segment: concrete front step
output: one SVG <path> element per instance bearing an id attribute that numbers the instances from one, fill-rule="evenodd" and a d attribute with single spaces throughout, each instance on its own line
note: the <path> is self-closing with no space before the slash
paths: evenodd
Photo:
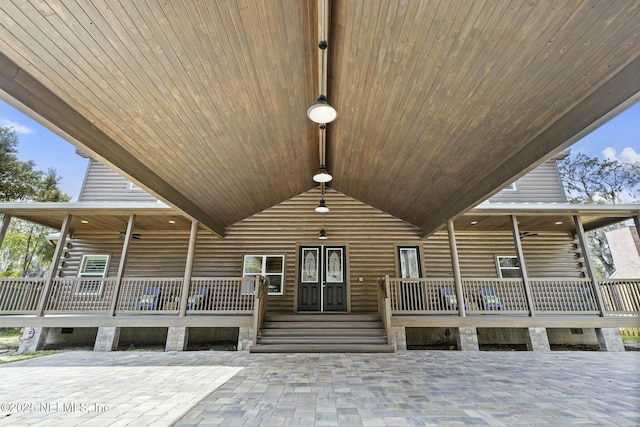
<path id="1" fill-rule="evenodd" d="M 260 333 L 260 336 L 311 336 L 309 335 L 318 336 L 334 336 L 338 333 L 335 328 L 330 329 L 318 328 L 309 329 L 303 328 L 297 329 L 281 328 L 265 329 L 263 328 Z M 369 328 L 365 329 L 357 328 L 343 328 L 338 330 L 340 336 L 382 336 L 386 337 L 386 331 L 382 328 Z"/>
<path id="2" fill-rule="evenodd" d="M 333 344 L 329 345 L 319 344 L 295 344 L 263 345 L 260 344 L 250 347 L 250 353 L 392 353 L 396 350 L 392 346 L 388 345 L 356 344 Z"/>
<path id="3" fill-rule="evenodd" d="M 382 321 L 379 313 L 338 314 L 302 314 L 280 313 L 267 313 L 264 320 L 266 321 L 285 322 L 324 322 L 328 321 L 341 322 L 351 322 L 355 321 L 360 322 Z"/>
<path id="4" fill-rule="evenodd" d="M 394 348 L 388 344 L 386 331 L 378 313 L 350 314 L 306 314 L 268 313 L 262 325 L 256 345 L 251 347 L 250 351 L 256 353 L 283 353 L 334 352 L 338 353 L 367 352 L 393 352 Z"/>
<path id="5" fill-rule="evenodd" d="M 382 322 L 340 322 L 334 321 L 312 322 L 277 322 L 267 321 L 262 324 L 262 329 L 355 329 L 380 329 L 384 327 Z"/>
<path id="6" fill-rule="evenodd" d="M 387 344 L 387 336 L 261 336 L 257 342 L 261 345 L 288 344 L 295 344 L 299 345 L 308 344 L 321 344 L 325 345 L 342 344 Z"/>

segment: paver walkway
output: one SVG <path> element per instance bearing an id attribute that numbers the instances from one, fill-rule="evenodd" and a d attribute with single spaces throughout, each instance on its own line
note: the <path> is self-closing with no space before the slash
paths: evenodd
<path id="1" fill-rule="evenodd" d="M 195 352 L 161 353 L 115 352 L 111 353 L 71 352 L 0 366 L 0 425 L 51 425 L 70 426 L 139 425 L 268 426 L 399 426 L 480 425 L 505 426 L 640 425 L 640 353 L 566 352 L 537 353 L 531 352 L 479 352 L 412 351 L 392 354 L 311 354 L 259 355 L 231 352 Z"/>

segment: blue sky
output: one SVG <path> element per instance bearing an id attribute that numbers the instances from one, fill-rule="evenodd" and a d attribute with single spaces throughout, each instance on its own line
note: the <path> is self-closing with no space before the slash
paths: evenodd
<path id="1" fill-rule="evenodd" d="M 13 128 L 17 131 L 20 142 L 18 148 L 18 157 L 22 160 L 34 160 L 37 169 L 44 170 L 54 167 L 62 178 L 60 188 L 75 201 L 79 194 L 84 177 L 88 161 L 75 153 L 75 147 L 57 135 L 3 101 L 0 101 L 0 126 Z M 572 153 L 581 152 L 591 157 L 596 156 L 614 158 L 621 160 L 640 161 L 640 103 L 637 103 L 574 144 L 571 148 Z"/>

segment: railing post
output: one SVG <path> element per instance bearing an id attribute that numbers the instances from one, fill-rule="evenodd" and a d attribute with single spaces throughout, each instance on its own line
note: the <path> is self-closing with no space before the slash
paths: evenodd
<path id="1" fill-rule="evenodd" d="M 60 231 L 60 236 L 58 240 L 48 275 L 45 282 L 41 299 L 38 305 L 37 312 L 38 316 L 43 316 L 44 312 L 51 289 L 52 282 L 59 265 L 60 260 L 66 243 L 66 238 L 69 231 L 72 219 L 72 215 L 70 214 L 66 216 Z"/>
<path id="2" fill-rule="evenodd" d="M 259 331 L 262 322 L 263 302 L 262 298 L 267 296 L 263 295 L 264 291 L 265 293 L 263 279 L 260 275 L 256 275 L 255 281 L 254 292 L 253 317 L 253 322 L 252 339 L 253 345 L 256 345 Z"/>
<path id="3" fill-rule="evenodd" d="M 5 213 L 3 216 L 2 224 L 0 228 L 0 247 L 1 247 L 5 237 L 10 222 L 12 217 L 12 215 Z"/>
<path id="4" fill-rule="evenodd" d="M 185 316 L 188 304 L 189 293 L 195 254 L 195 250 L 199 223 L 198 221 L 192 221 L 189 242 L 187 257 L 185 268 L 182 291 L 180 305 L 179 316 Z"/>
<path id="5" fill-rule="evenodd" d="M 456 296 L 458 303 L 458 308 L 459 316 L 466 317 L 466 313 L 465 302 L 462 285 L 462 280 L 456 241 L 454 225 L 452 221 L 448 221 L 447 225 L 449 242 L 454 278 Z"/>
<path id="6" fill-rule="evenodd" d="M 129 249 L 132 238 L 132 234 L 135 221 L 135 214 L 130 215 L 125 236 L 117 274 L 110 309 L 110 314 L 114 317 L 116 313 L 117 305 L 123 278 L 125 272 Z"/>
<path id="7" fill-rule="evenodd" d="M 535 317 L 535 307 L 530 286 L 527 269 L 521 242 L 519 228 L 516 216 L 512 214 L 510 217 L 514 242 L 517 256 L 518 258 L 524 286 L 528 309 L 531 317 Z"/>
<path id="8" fill-rule="evenodd" d="M 578 215 L 574 215 L 573 217 L 577 235 L 582 252 L 587 272 L 592 283 L 593 290 L 596 297 L 596 301 L 600 316 L 604 318 L 604 304 L 600 288 L 598 283 L 590 260 L 588 243 L 580 217 Z"/>

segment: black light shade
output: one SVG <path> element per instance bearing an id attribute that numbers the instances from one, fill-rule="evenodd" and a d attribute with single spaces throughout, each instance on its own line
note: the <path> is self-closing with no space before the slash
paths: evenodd
<path id="1" fill-rule="evenodd" d="M 319 233 L 319 237 L 317 237 L 321 240 L 325 240 L 329 238 L 328 237 L 326 233 L 325 229 L 321 229 Z"/>

